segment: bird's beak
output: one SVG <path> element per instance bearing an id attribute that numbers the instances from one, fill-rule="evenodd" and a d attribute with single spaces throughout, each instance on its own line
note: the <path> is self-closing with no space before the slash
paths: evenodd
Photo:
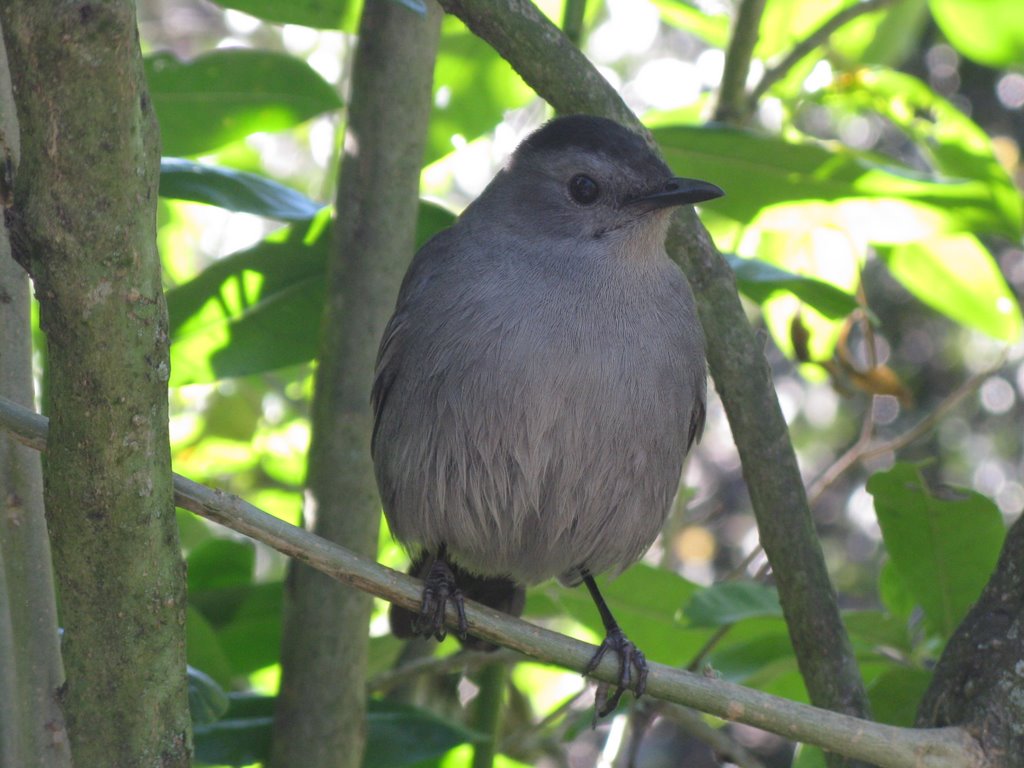
<path id="1" fill-rule="evenodd" d="M 669 179 L 660 187 L 653 191 L 628 200 L 627 205 L 640 207 L 646 210 L 652 211 L 657 209 L 675 206 L 695 204 L 721 197 L 725 194 L 723 190 L 717 186 L 708 182 L 694 179 L 674 177 Z"/>

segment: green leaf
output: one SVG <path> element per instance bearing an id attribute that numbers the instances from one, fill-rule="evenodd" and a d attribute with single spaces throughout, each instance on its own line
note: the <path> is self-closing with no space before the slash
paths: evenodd
<path id="1" fill-rule="evenodd" d="M 274 704 L 275 698 L 252 694 L 230 693 L 228 711 L 222 719 L 206 724 L 194 724 L 193 733 L 196 760 L 202 763 L 231 766 L 245 766 L 264 761 L 269 757 Z"/>
<path id="2" fill-rule="evenodd" d="M 187 559 L 187 568 L 188 588 L 190 595 L 206 590 L 215 589 L 223 587 L 248 585 L 252 579 L 255 557 L 255 549 L 252 542 L 220 538 L 214 538 L 203 543 L 194 550 Z"/>
<path id="3" fill-rule="evenodd" d="M 930 625 L 945 638 L 949 637 L 977 598 L 996 564 L 1005 533 L 1001 514 L 991 500 L 971 490 L 946 487 L 929 488 L 917 466 L 897 463 L 891 470 L 874 474 L 867 483 L 867 491 L 872 494 L 885 545 L 893 564 L 922 608 Z"/>
<path id="4" fill-rule="evenodd" d="M 253 247 L 217 261 L 191 281 L 166 292 L 171 331 L 172 386 L 246 375 L 306 362 L 318 353 L 327 255 L 330 239 L 329 221 L 317 219 L 311 227 L 297 226 L 279 232 Z"/>
<path id="5" fill-rule="evenodd" d="M 225 589 L 223 597 L 234 601 L 236 607 L 229 621 L 218 629 L 218 637 L 232 666 L 235 675 L 246 675 L 279 661 L 280 643 L 282 631 L 281 616 L 283 601 L 283 584 L 279 582 L 268 582 L 236 590 L 234 594 Z M 207 608 L 216 595 L 206 595 L 203 603 Z"/>
<path id="6" fill-rule="evenodd" d="M 330 232 L 328 213 L 325 209 L 310 223 L 282 229 L 255 246 L 215 262 L 195 278 L 166 292 L 171 332 L 171 386 L 208 382 L 229 377 L 250 375 L 310 361 L 318 353 Z M 454 215 L 439 206 L 421 202 L 417 223 L 417 247 L 452 222 Z"/>
<path id="7" fill-rule="evenodd" d="M 1024 64 L 1024 18 L 1019 0 L 930 0 L 930 6 L 933 17 L 946 38 L 958 51 L 977 62 L 990 67 L 998 68 Z"/>
<path id="8" fill-rule="evenodd" d="M 460 744 L 479 741 L 481 736 L 455 723 L 440 718 L 428 711 L 405 705 L 371 699 L 368 704 L 366 749 L 362 765 L 366 768 L 401 768 L 439 757 Z M 241 766 L 264 761 L 268 758 L 275 698 L 260 695 L 231 693 L 229 697 L 230 706 L 224 718 L 212 724 L 196 726 L 194 730 L 196 757 L 199 761 L 218 765 Z"/>
<path id="9" fill-rule="evenodd" d="M 684 614 L 694 626 L 716 627 L 733 624 L 747 618 L 758 617 L 782 617 L 777 591 L 773 588 L 751 582 L 723 582 L 700 590 L 695 593 L 684 610 Z"/>
<path id="10" fill-rule="evenodd" d="M 628 636 L 650 659 L 672 665 L 685 664 L 701 647 L 710 633 L 706 629 L 688 630 L 681 620 L 680 608 L 687 604 L 698 587 L 677 574 L 639 562 L 615 578 L 598 578 L 599 588 L 610 609 Z M 595 637 L 604 637 L 605 630 L 588 592 L 583 587 L 567 588 L 552 583 L 531 591 L 529 605 L 531 609 L 538 604 L 540 594 L 594 632 Z"/>
<path id="11" fill-rule="evenodd" d="M 758 303 L 763 303 L 778 291 L 783 290 L 789 292 L 827 317 L 833 319 L 844 318 L 859 307 L 855 297 L 831 284 L 823 281 L 793 273 L 761 260 L 743 258 L 733 255 L 725 255 L 726 259 L 736 276 L 739 289 L 744 295 Z"/>
<path id="12" fill-rule="evenodd" d="M 869 686 L 868 692 L 873 716 L 877 722 L 904 727 L 913 727 L 918 706 L 932 679 L 932 672 L 923 669 L 903 667 L 893 664 L 892 668 L 881 675 Z"/>
<path id="13" fill-rule="evenodd" d="M 989 135 L 959 108 L 938 94 L 924 82 L 907 74 L 883 68 L 864 68 L 851 75 L 836 80 L 832 88 L 824 92 L 822 102 L 833 109 L 873 112 L 883 117 L 903 132 L 921 155 L 929 160 L 936 171 L 948 177 L 979 180 L 986 184 L 993 209 L 998 210 L 1005 221 L 1020 236 L 1022 225 L 1022 199 L 1009 174 L 997 158 Z"/>
<path id="14" fill-rule="evenodd" d="M 249 213 L 284 221 L 309 221 L 324 207 L 297 192 L 266 177 L 229 168 L 206 165 L 179 158 L 162 158 L 159 194 L 166 198 L 187 200 L 216 206 L 232 211 Z"/>
<path id="15" fill-rule="evenodd" d="M 160 122 L 163 151 L 169 155 L 192 155 L 212 150 L 255 132 L 273 132 L 291 128 L 316 115 L 340 108 L 342 103 L 335 90 L 302 60 L 283 54 L 243 49 L 219 49 L 185 63 L 165 52 L 146 57 L 145 67 L 150 93 Z"/>
<path id="16" fill-rule="evenodd" d="M 393 702 L 370 699 L 368 706 L 368 736 L 363 764 L 364 768 L 401 768 L 442 755 L 454 747 L 464 743 L 481 741 L 484 737 L 454 722 L 443 719 L 425 710 Z"/>
<path id="17" fill-rule="evenodd" d="M 223 686 L 230 686 L 234 674 L 231 663 L 220 641 L 215 628 L 195 606 L 190 604 L 186 616 L 186 644 L 187 658 L 189 665 L 200 670 Z"/>
<path id="18" fill-rule="evenodd" d="M 293 24 L 324 29 L 341 29 L 348 32 L 355 32 L 362 3 L 357 0 L 213 0 L 220 6 L 242 11 L 269 22 L 283 24 Z"/>
<path id="19" fill-rule="evenodd" d="M 890 272 L 904 287 L 921 301 L 965 326 L 975 328 L 997 339 L 1013 343 L 1021 337 L 1022 321 L 1020 306 L 991 255 L 975 236 L 965 233 L 959 235 L 934 237 L 878 251 Z"/>
<path id="20" fill-rule="evenodd" d="M 229 706 L 229 700 L 228 696 L 215 680 L 200 670 L 190 665 L 187 669 L 189 708 L 193 724 L 203 725 L 215 722 L 227 713 Z"/>
<path id="21" fill-rule="evenodd" d="M 878 64 L 897 66 L 903 63 L 919 46 L 922 32 L 929 20 L 926 0 L 902 0 L 872 13 L 864 14 L 845 25 L 828 39 L 829 50 L 835 51 L 848 61 L 856 62 L 861 65 Z"/>
<path id="22" fill-rule="evenodd" d="M 726 195 L 707 204 L 716 214 L 749 224 L 761 210 L 780 203 L 798 201 L 847 201 L 852 198 L 888 199 L 928 206 L 945 221 L 947 230 L 996 233 L 1017 239 L 1021 222 L 1007 219 L 1004 209 L 994 203 L 988 184 L 975 179 L 935 178 L 904 168 L 879 163 L 875 158 L 840 147 L 830 149 L 815 143 L 793 143 L 774 137 L 731 128 L 677 125 L 660 127 L 652 131 L 671 167 L 677 174 L 705 179 L 724 188 Z"/>
<path id="23" fill-rule="evenodd" d="M 466 141 L 471 141 L 493 130 L 502 120 L 506 112 L 523 106 L 536 97 L 534 93 L 504 59 L 453 16 L 447 16 L 443 21 L 441 42 L 434 70 L 434 105 L 428 128 L 428 140 L 424 164 L 428 164 L 452 152 L 454 135 Z"/>
<path id="24" fill-rule="evenodd" d="M 729 15 L 725 13 L 708 14 L 686 0 L 653 0 L 655 5 L 665 23 L 695 35 L 713 47 L 724 48 L 728 45 L 731 22 Z"/>

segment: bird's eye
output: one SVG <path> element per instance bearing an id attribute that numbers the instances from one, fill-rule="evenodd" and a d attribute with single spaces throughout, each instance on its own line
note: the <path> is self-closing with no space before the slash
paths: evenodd
<path id="1" fill-rule="evenodd" d="M 599 185 L 591 177 L 581 174 L 577 174 L 571 179 L 568 186 L 569 193 L 574 201 L 582 205 L 589 205 L 595 202 L 599 196 L 600 192 Z"/>

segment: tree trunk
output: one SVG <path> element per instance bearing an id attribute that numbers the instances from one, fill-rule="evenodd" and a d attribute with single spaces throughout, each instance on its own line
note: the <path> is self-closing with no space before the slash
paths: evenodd
<path id="1" fill-rule="evenodd" d="M 403 274 L 414 251 L 419 178 L 430 110 L 433 68 L 440 27 L 441 10 L 430 0 L 425 18 L 393 2 L 369 2 L 364 6 L 355 61 L 346 140 L 337 200 L 337 220 L 313 411 L 313 434 L 309 465 L 307 521 L 316 533 L 370 558 L 376 558 L 380 511 L 369 452 L 372 419 L 369 398 L 378 343 L 393 306 Z M 294 561 L 288 578 L 282 658 L 283 676 L 276 714 L 271 765 L 282 767 L 361 766 L 365 734 L 365 674 L 371 598 Z"/>
<path id="2" fill-rule="evenodd" d="M 22 156 L 10 208 L 15 256 L 33 276 L 49 350 L 50 434 L 44 471 L 45 501 L 59 583 L 67 683 L 62 693 L 75 763 L 81 766 L 188 766 L 190 735 L 185 669 L 185 600 L 183 571 L 173 506 L 167 423 L 168 340 L 159 262 L 155 246 L 155 218 L 159 168 L 158 129 L 144 81 L 133 2 L 124 0 L 99 3 L 46 0 L 6 0 L 0 10 L 21 129 Z"/>

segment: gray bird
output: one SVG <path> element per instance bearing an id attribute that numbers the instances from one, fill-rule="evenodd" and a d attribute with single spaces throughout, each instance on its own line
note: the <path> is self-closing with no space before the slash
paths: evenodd
<path id="1" fill-rule="evenodd" d="M 444 613 L 449 600 L 458 609 L 460 638 L 467 634 L 462 599 L 467 596 L 518 616 L 524 605 L 524 587 L 556 577 L 565 585 L 587 584 L 608 633 L 587 670 L 592 672 L 608 649 L 619 654 L 619 686 L 600 714 L 612 711 L 626 688 L 642 694 L 648 669 L 643 654 L 625 637 L 598 591 L 593 575 L 619 571 L 639 559 L 659 534 L 678 486 L 684 457 L 701 433 L 705 419 L 706 373 L 703 336 L 688 283 L 663 248 L 671 207 L 719 198 L 723 190 L 706 182 L 676 177 L 636 134 L 607 119 L 578 115 L 553 119 L 523 141 L 505 167 L 450 228 L 433 237 L 414 257 L 381 342 L 372 394 L 375 417 L 372 452 L 383 508 L 394 536 L 416 554 L 411 572 L 426 581 L 420 615 L 392 608 L 392 629 L 398 636 L 445 636 Z"/>

